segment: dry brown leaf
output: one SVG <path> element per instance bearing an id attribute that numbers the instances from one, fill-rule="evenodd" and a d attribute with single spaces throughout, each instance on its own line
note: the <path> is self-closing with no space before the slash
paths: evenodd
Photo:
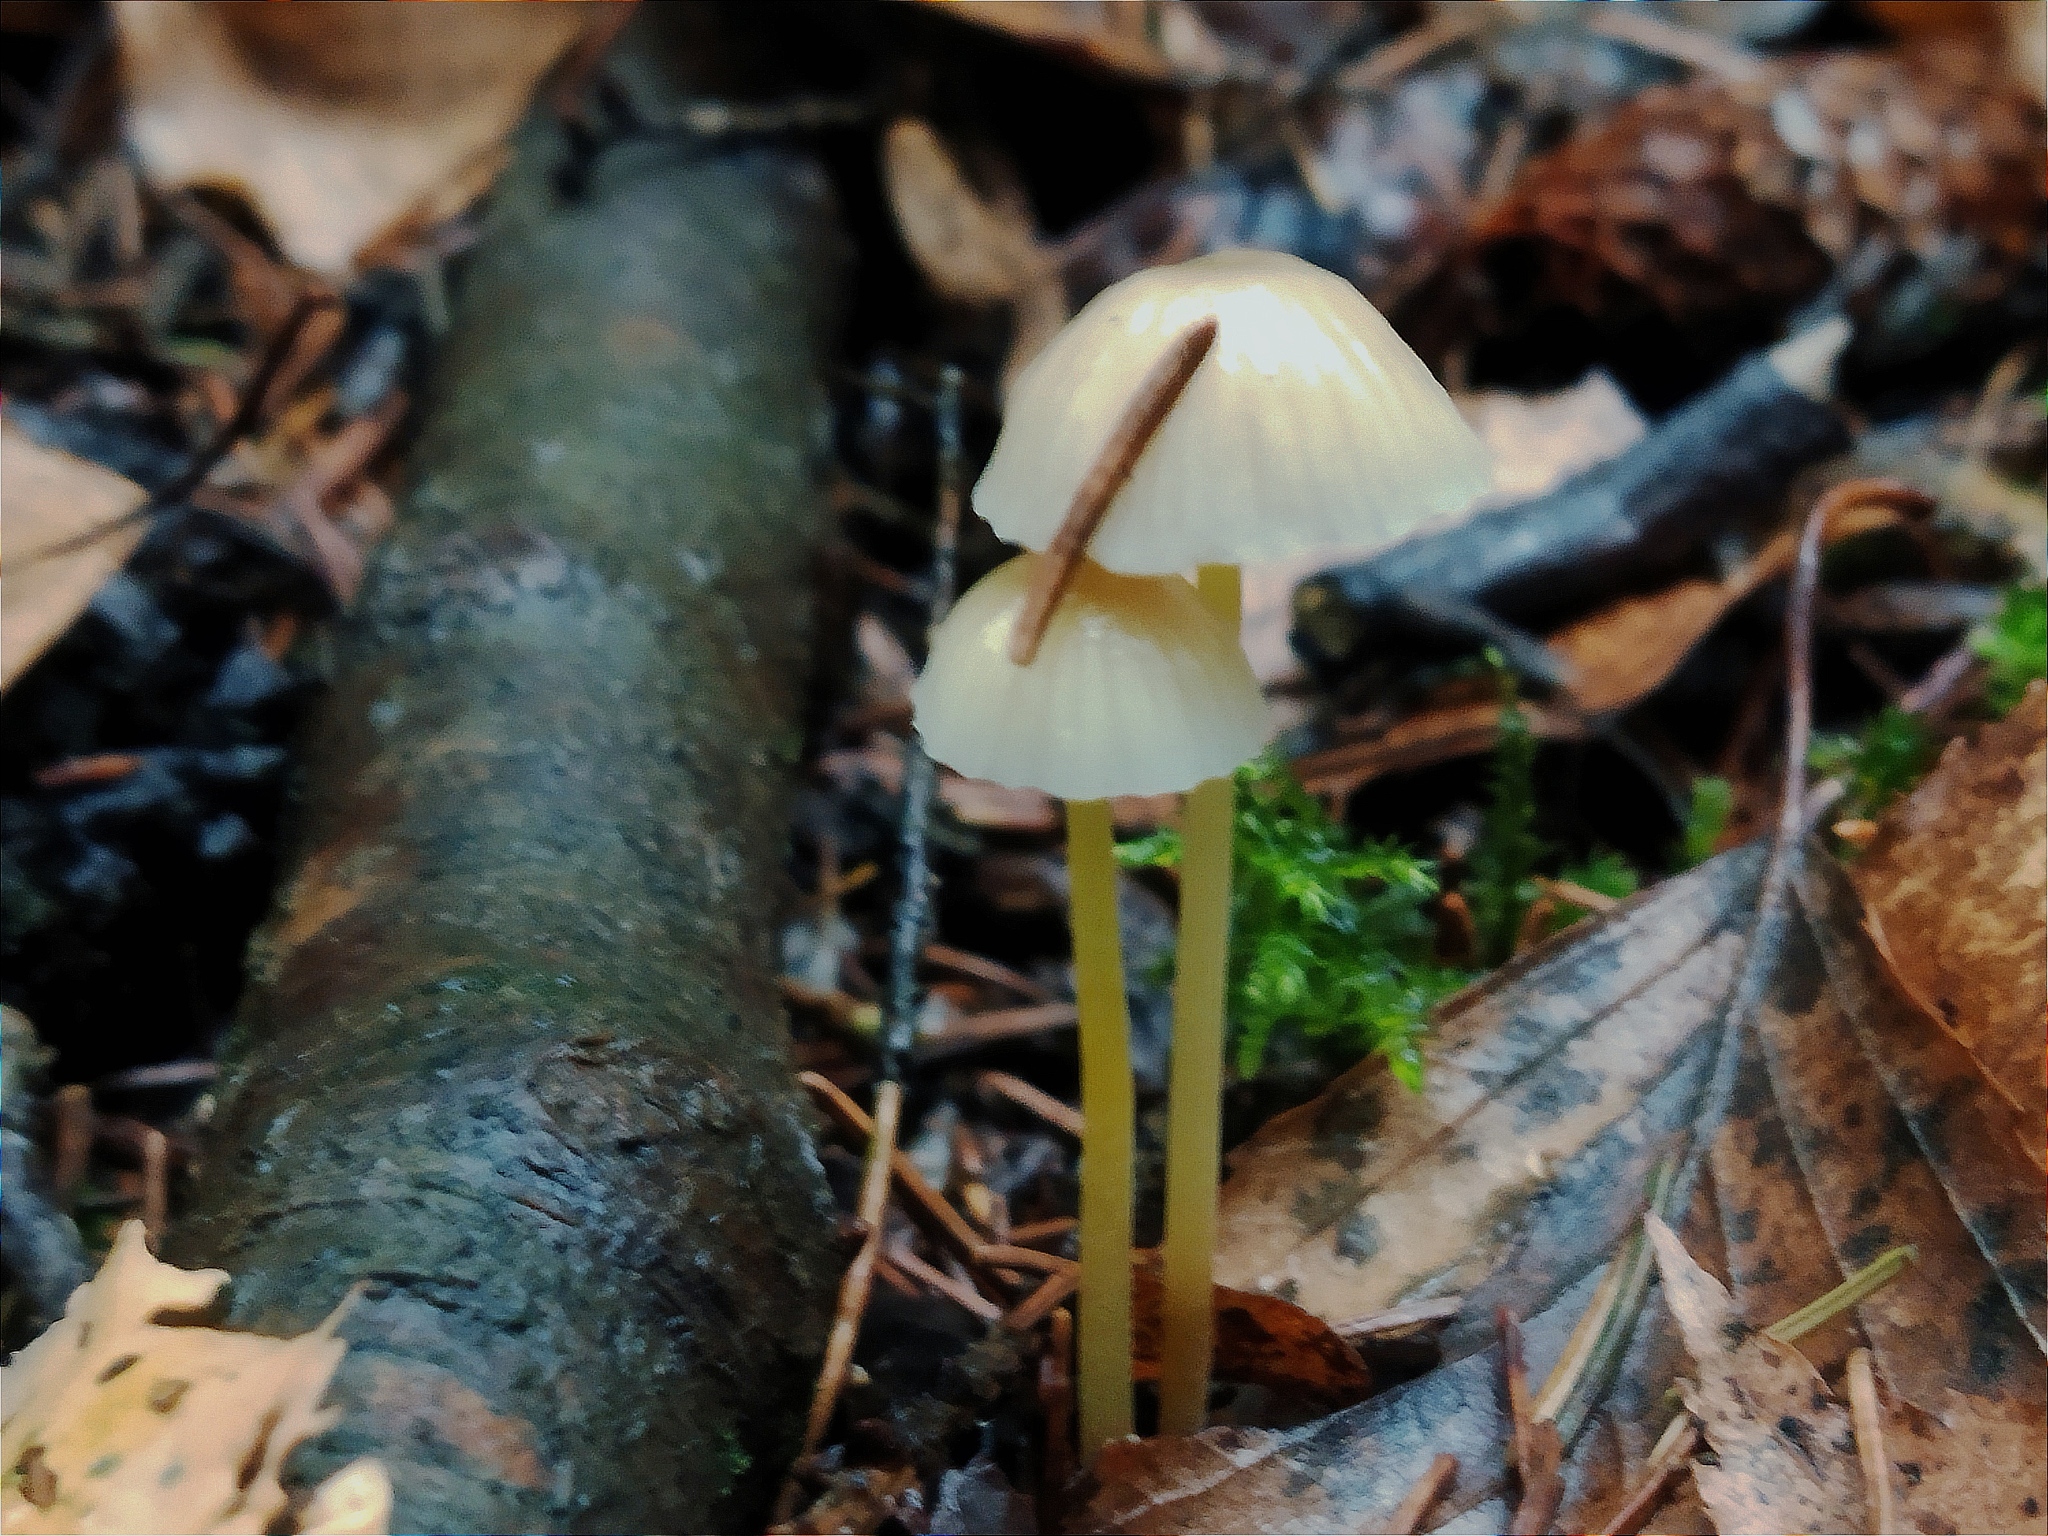
<path id="1" fill-rule="evenodd" d="M 1753 916 L 1762 850 L 1731 852 L 1534 951 L 1441 1009 L 1419 1096 L 1370 1064 L 1344 1077 L 1321 1099 L 1274 1120 L 1240 1152 L 1224 1193 L 1221 1280 L 1284 1295 L 1328 1318 L 1454 1291 L 1465 1303 L 1439 1336 L 1449 1364 L 1314 1424 L 1273 1434 L 1222 1431 L 1128 1448 L 1101 1463 L 1076 1528 L 1140 1531 L 1376 1529 L 1438 1452 L 1456 1454 L 1461 1468 L 1438 1513 L 1461 1529 L 1505 1529 L 1507 1436 L 1491 1317 L 1497 1303 L 1524 1311 L 1532 1380 L 1548 1371 L 1638 1208 L 1645 1170 L 1689 1136 L 1728 989 Z M 2044 1219 L 2038 1174 L 2018 1151 L 2012 1107 L 1985 1088 L 1963 1050 L 1898 993 L 1878 963 L 1846 875 L 1817 852 L 1794 884 L 1796 903 L 1704 1183 L 1687 1221 L 1695 1250 L 1711 1256 L 1724 1243 L 1740 1320 L 1750 1329 L 1776 1322 L 1894 1244 L 1913 1243 L 1920 1258 L 1835 1329 L 1860 1328 L 1891 1391 L 1949 1415 L 1955 1455 L 1981 1468 L 2003 1446 L 2012 1470 L 1953 1508 L 2023 1510 L 2045 1475 L 2019 1433 L 2048 1391 L 2039 1337 Z M 1568 1452 L 1563 1528 L 1599 1529 L 1637 1483 L 1666 1414 L 1659 1401 L 1682 1361 L 1665 1312 L 1651 1307 L 1633 1329 L 1616 1386 Z M 1936 1529 L 1938 1504 L 1930 1494 L 1921 1528 Z"/>
<path id="2" fill-rule="evenodd" d="M 160 186 L 223 185 L 249 198 L 294 263 L 321 274 L 346 275 L 362 249 L 427 206 L 444 213 L 447 189 L 477 190 L 471 167 L 497 161 L 499 144 L 519 119 L 538 80 L 585 29 L 591 8 L 565 5 L 465 6 L 222 6 L 179 0 L 127 1 L 114 7 L 128 97 L 127 134 L 149 177 Z"/>
<path id="3" fill-rule="evenodd" d="M 1357 1351 L 1318 1317 L 1276 1297 L 1218 1286 L 1213 1289 L 1215 1355 L 1213 1373 L 1218 1379 L 1274 1388 L 1327 1407 L 1342 1407 L 1362 1398 L 1371 1387 L 1371 1377 Z M 1157 1261 L 1134 1268 L 1134 1374 L 1141 1380 L 1157 1380 L 1160 1358 L 1162 1288 Z"/>
<path id="4" fill-rule="evenodd" d="M 1591 714 L 1609 714 L 1639 703 L 1670 677 L 1698 643 L 1737 605 L 1765 585 L 1788 575 L 1796 558 L 1797 536 L 1788 529 L 1776 535 L 1739 570 L 1721 581 L 1686 580 L 1651 596 L 1625 598 L 1550 635 L 1545 642 L 1564 665 L 1571 695 L 1579 708 Z M 1903 526 L 1907 519 L 1891 507 L 1869 503 L 1848 505 L 1829 519 L 1823 537 L 1830 546 L 1864 534 Z"/>
<path id="5" fill-rule="evenodd" d="M 1109 71 L 1154 83 L 1212 83 L 1226 71 L 1229 61 L 1224 48 L 1185 0 L 927 0 L 952 15 Z"/>
<path id="6" fill-rule="evenodd" d="M 882 143 L 882 166 L 887 194 L 903 240 L 925 277 L 942 297 L 963 304 L 988 305 L 1010 301 L 1044 266 L 1027 209 L 986 199 L 972 186 L 954 154 L 929 124 L 915 117 L 901 117 L 891 124 Z"/>
<path id="7" fill-rule="evenodd" d="M 2048 1443 L 2048 1413 L 2040 1402 L 1980 1398 L 1952 1392 L 1943 1395 L 1938 1413 L 1924 1412 L 1910 1404 L 1886 1401 L 1884 1419 L 1885 1458 L 1896 1507 L 1906 1528 L 1924 1532 L 1945 1531 L 2027 1533 L 2048 1532 L 2048 1475 L 2044 1475 L 2044 1443 Z"/>
<path id="8" fill-rule="evenodd" d="M 85 608 L 104 580 L 120 567 L 147 529 L 144 519 L 121 523 L 148 499 L 143 489 L 120 475 L 71 454 L 39 444 L 8 422 L 0 423 L 0 503 L 5 509 L 5 552 L 0 558 L 0 689 L 12 684 Z"/>
<path id="9" fill-rule="evenodd" d="M 2035 1166 L 2048 1166 L 2048 1088 L 2044 1088 L 2044 1015 L 2048 1015 L 2048 979 L 2044 979 L 2044 952 L 2048 952 L 2048 702 L 2038 682 L 2004 722 L 1984 727 L 1972 742 L 1953 741 L 1923 785 L 1884 814 L 1877 838 L 1855 866 L 1855 881 L 1867 904 L 1871 927 L 1900 981 L 1982 1064 L 1989 1081 L 2021 1112 Z"/>
<path id="10" fill-rule="evenodd" d="M 1722 1533 L 1862 1530 L 1871 1528 L 1872 1509 L 1847 1411 L 1830 1396 L 1821 1377 L 1801 1351 L 1754 1331 L 1721 1284 L 1697 1264 L 1670 1230 L 1652 1218 L 1651 1233 L 1663 1279 L 1663 1291 L 1699 1375 L 1684 1395 L 1719 1463 L 1694 1466 L 1695 1483 Z M 2048 1528 L 2048 1487 L 2044 1487 L 2044 1428 L 2048 1428 L 2048 1408 L 2036 1400 L 1980 1397 L 1949 1390 L 1939 1396 L 1937 1413 L 1889 1397 L 1882 1406 L 1884 1458 L 1902 1526 L 1919 1531 L 2040 1531 Z"/>
<path id="11" fill-rule="evenodd" d="M 1020 188 L 1008 186 L 1001 195 L 986 198 L 972 185 L 952 151 L 929 124 L 912 116 L 892 122 L 881 147 L 884 183 L 903 241 L 926 279 L 943 299 L 971 306 L 1007 305 L 1014 316 L 1011 349 L 1004 368 L 1005 385 L 1058 331 L 1069 316 L 1068 294 L 1054 262 L 1039 242 L 1035 221 Z"/>
<path id="12" fill-rule="evenodd" d="M 1685 1389 L 1685 1400 L 1719 1459 L 1719 1465 L 1694 1464 L 1695 1483 L 1724 1536 L 1740 1532 L 1838 1532 L 1864 1529 L 1863 1492 L 1848 1411 L 1830 1396 L 1819 1374 L 1798 1350 L 1750 1330 L 1738 1314 L 1726 1289 L 1694 1262 L 1668 1227 L 1653 1215 L 1646 1221 L 1661 1275 L 1664 1298 L 1682 1332 L 1699 1377 Z"/>
<path id="13" fill-rule="evenodd" d="M 334 1333 L 340 1311 L 313 1332 L 289 1339 L 164 1323 L 159 1318 L 205 1309 L 230 1277 L 222 1270 L 182 1271 L 151 1256 L 140 1221 L 124 1224 L 100 1273 L 74 1293 L 62 1318 L 0 1370 L 0 1465 L 7 1469 L 0 1507 L 7 1531 L 266 1532 L 286 1513 L 288 1499 L 278 1475 L 293 1448 L 333 1424 L 338 1411 L 317 1406 L 347 1347 Z M 365 1459 L 352 1464 L 316 1489 L 301 1530 L 346 1533 L 388 1531 L 390 1488 L 380 1465 Z"/>
<path id="14" fill-rule="evenodd" d="M 1419 1094 L 1400 1087 L 1375 1060 L 1350 1071 L 1314 1102 L 1275 1118 L 1236 1153 L 1222 1193 L 1218 1282 L 1282 1295 L 1328 1320 L 1373 1313 L 1406 1300 L 1447 1293 L 1468 1297 L 1461 1328 L 1490 1343 L 1495 1300 L 1528 1314 L 1605 1260 L 1634 1218 L 1637 1195 L 1662 1143 L 1685 1120 L 1704 1065 L 1703 1038 L 1732 980 L 1760 866 L 1757 849 L 1725 855 L 1535 950 L 1443 1005 L 1424 1044 L 1425 1082 Z M 1522 1274 L 1523 1289 L 1501 1296 L 1480 1289 L 1508 1262 Z"/>

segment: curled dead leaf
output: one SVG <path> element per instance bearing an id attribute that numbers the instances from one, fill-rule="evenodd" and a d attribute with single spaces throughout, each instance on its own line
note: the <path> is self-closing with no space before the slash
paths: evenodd
<path id="1" fill-rule="evenodd" d="M 126 131 L 149 178 L 162 187 L 221 185 L 248 196 L 292 261 L 316 273 L 346 274 L 364 248 L 424 205 L 445 212 L 445 189 L 477 190 L 470 167 L 498 163 L 498 144 L 518 121 L 538 80 L 591 23 L 590 7 L 528 4 L 479 12 L 468 7 L 230 6 L 152 0 L 114 7 L 128 97 Z"/>
<path id="2" fill-rule="evenodd" d="M 1213 1291 L 1215 1355 L 1213 1373 L 1220 1380 L 1264 1386 L 1293 1394 L 1325 1407 L 1341 1407 L 1361 1399 L 1371 1387 L 1371 1377 L 1358 1352 L 1321 1319 L 1277 1297 L 1216 1286 Z M 1134 1269 L 1134 1375 L 1141 1380 L 1157 1380 L 1161 1351 L 1161 1283 L 1157 1260 Z"/>

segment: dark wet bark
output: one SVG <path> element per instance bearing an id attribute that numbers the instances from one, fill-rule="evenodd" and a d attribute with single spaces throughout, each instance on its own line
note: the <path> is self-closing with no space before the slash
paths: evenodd
<path id="1" fill-rule="evenodd" d="M 553 129 L 530 129 L 462 284 L 413 463 L 413 494 L 339 643 L 333 688 L 305 739 L 294 870 L 257 945 L 250 993 L 228 1051 L 216 1137 L 172 1256 L 233 1271 L 235 1322 L 277 1332 L 314 1323 L 358 1279 L 370 1287 L 343 1329 L 354 1345 L 336 1384 L 344 1420 L 305 1457 L 310 1472 L 371 1452 L 391 1469 L 398 1530 L 739 1529 L 755 1523 L 809 1389 L 831 1302 L 830 1211 L 788 1068 L 769 958 L 807 664 L 811 568 L 823 518 L 813 476 L 825 409 L 817 374 L 839 251 L 822 184 L 807 163 L 762 149 L 710 154 L 641 141 L 605 151 L 579 205 L 559 204 L 548 178 L 563 150 Z"/>

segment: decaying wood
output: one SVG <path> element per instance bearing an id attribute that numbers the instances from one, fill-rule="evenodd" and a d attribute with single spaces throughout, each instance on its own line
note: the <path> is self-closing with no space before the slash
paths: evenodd
<path id="1" fill-rule="evenodd" d="M 295 866 L 258 945 L 250 994 L 227 1050 L 216 1136 L 176 1255 L 233 1269 L 236 1323 L 282 1333 L 318 1320 L 353 1282 L 367 1282 L 336 1388 L 344 1419 L 306 1457 L 312 1473 L 369 1452 L 391 1469 L 397 1530 L 742 1529 L 758 1518 L 796 1436 L 830 1311 L 829 1206 L 789 1068 L 769 951 L 807 670 L 809 581 L 823 517 L 810 466 L 824 404 L 817 374 L 836 250 L 815 170 L 759 148 L 712 156 L 634 142 L 603 155 L 573 205 L 551 192 L 562 135 L 530 128 L 458 295 L 455 323 L 427 407 L 408 508 L 372 566 L 306 744 Z"/>

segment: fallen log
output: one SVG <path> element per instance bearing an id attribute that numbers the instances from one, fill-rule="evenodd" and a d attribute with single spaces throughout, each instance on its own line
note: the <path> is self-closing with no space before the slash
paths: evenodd
<path id="1" fill-rule="evenodd" d="M 335 1395 L 344 1417 L 302 1457 L 311 1478 L 360 1453 L 382 1457 L 396 1487 L 395 1530 L 755 1529 L 800 1425 L 833 1294 L 830 1206 L 791 1077 L 769 955 L 808 665 L 809 585 L 824 514 L 812 478 L 824 403 L 818 373 L 840 250 L 815 168 L 774 152 L 631 140 L 601 153 L 574 204 L 554 192 L 562 134 L 530 125 L 462 283 L 413 462 L 414 491 L 338 641 L 331 689 L 304 740 L 293 869 L 255 948 L 249 993 L 225 1053 L 220 1106 L 193 1209 L 175 1231 L 171 1256 L 232 1271 L 234 1322 L 277 1334 L 303 1330 L 361 1281 Z"/>

